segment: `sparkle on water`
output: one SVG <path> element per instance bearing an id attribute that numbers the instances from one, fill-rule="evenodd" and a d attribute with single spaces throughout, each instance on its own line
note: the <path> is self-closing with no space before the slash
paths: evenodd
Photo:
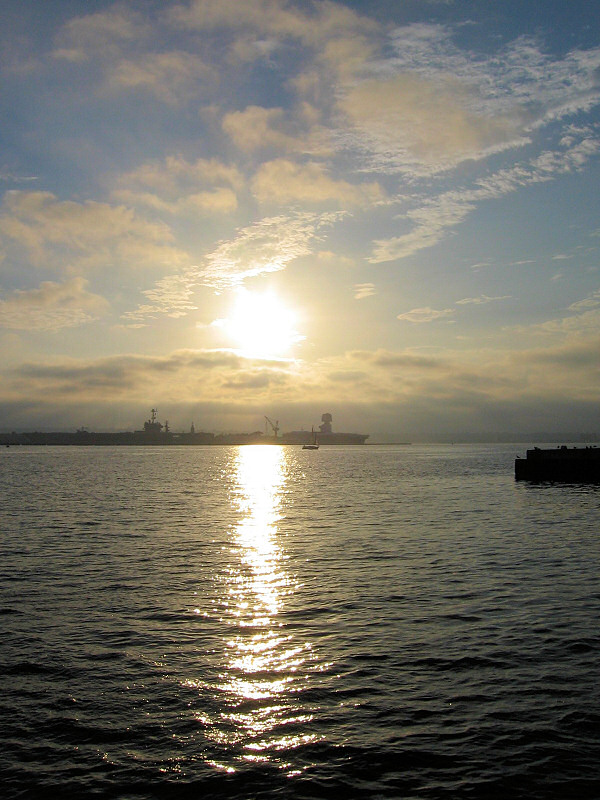
<path id="1" fill-rule="evenodd" d="M 211 687 L 218 701 L 219 719 L 213 719 L 209 735 L 221 745 L 242 745 L 244 761 L 272 761 L 278 752 L 314 741 L 318 738 L 309 728 L 314 715 L 301 712 L 294 699 L 306 682 L 302 669 L 312 652 L 310 642 L 296 640 L 284 631 L 279 616 L 286 601 L 296 588 L 294 579 L 285 569 L 285 556 L 278 538 L 281 496 L 286 484 L 286 461 L 283 447 L 257 445 L 237 449 L 235 456 L 235 486 L 231 500 L 240 517 L 232 533 L 230 566 L 222 583 L 220 622 L 232 632 L 225 644 L 224 662 L 216 684 Z M 236 770 L 233 764 L 219 765 L 228 771 Z M 287 762 L 277 763 L 284 771 L 290 766 Z M 295 729 L 293 735 L 283 732 L 291 726 Z"/>

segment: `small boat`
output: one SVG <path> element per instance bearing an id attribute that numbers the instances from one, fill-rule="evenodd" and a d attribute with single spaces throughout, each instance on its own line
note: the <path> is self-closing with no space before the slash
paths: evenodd
<path id="1" fill-rule="evenodd" d="M 313 425 L 312 432 L 312 443 L 303 444 L 302 449 L 311 450 L 317 450 L 319 449 L 319 445 L 317 441 L 316 435 L 314 431 L 314 427 Z"/>

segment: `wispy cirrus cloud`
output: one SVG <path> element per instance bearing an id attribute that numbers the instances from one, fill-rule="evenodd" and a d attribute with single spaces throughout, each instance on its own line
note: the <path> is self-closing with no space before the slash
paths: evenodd
<path id="1" fill-rule="evenodd" d="M 596 76 L 600 63 L 600 48 L 568 53 L 561 59 L 545 54 L 539 41 L 531 37 L 520 37 L 509 43 L 503 52 L 488 54 L 461 49 L 454 43 L 454 29 L 438 24 L 417 23 L 398 28 L 389 36 L 396 55 L 369 64 L 361 79 L 340 90 L 338 104 L 351 128 L 337 131 L 339 143 L 359 153 L 371 170 L 403 173 L 416 177 L 436 174 L 452 168 L 465 160 L 480 160 L 492 154 L 520 147 L 532 141 L 536 130 L 551 122 L 590 108 L 600 103 L 600 86 Z"/>
<path id="2" fill-rule="evenodd" d="M 597 290 L 587 297 L 579 301 L 577 301 L 569 305 L 568 310 L 577 312 L 591 308 L 600 307 L 600 290 Z"/>
<path id="3" fill-rule="evenodd" d="M 192 300 L 194 292 L 198 287 L 207 287 L 219 293 L 240 286 L 248 279 L 283 270 L 295 259 L 310 254 L 325 232 L 337 218 L 337 214 L 318 214 L 305 212 L 292 215 L 264 218 L 259 222 L 240 229 L 232 239 L 222 242 L 204 257 L 201 264 L 175 274 L 166 276 L 155 283 L 154 287 L 143 292 L 150 302 L 141 305 L 136 309 L 123 315 L 125 319 L 138 323 L 149 316 L 164 314 L 171 316 L 181 316 L 197 307 Z"/>
<path id="4" fill-rule="evenodd" d="M 434 309 L 430 307 L 422 307 L 420 308 L 415 308 L 407 312 L 397 315 L 397 319 L 414 323 L 427 323 L 442 319 L 448 319 L 454 317 L 457 309 L 450 307 L 443 309 Z M 476 297 L 463 298 L 455 301 L 455 306 L 479 305 L 483 305 L 494 302 L 510 299 L 511 295 L 494 296 L 490 296 L 483 294 Z"/>
<path id="5" fill-rule="evenodd" d="M 132 327 L 142 327 L 137 323 L 142 323 L 149 318 L 155 318 L 160 315 L 176 318 L 187 315 L 191 311 L 197 309 L 197 304 L 193 301 L 195 282 L 195 272 L 189 272 L 179 275 L 169 275 L 157 281 L 152 288 L 143 291 L 142 293 L 146 298 L 147 302 L 141 304 L 134 310 L 123 313 L 122 318 Z"/>
<path id="6" fill-rule="evenodd" d="M 470 297 L 461 299 L 456 301 L 456 305 L 480 305 L 503 300 L 510 299 L 511 295 L 493 296 L 489 296 L 484 294 L 476 297 Z"/>
<path id="7" fill-rule="evenodd" d="M 434 309 L 430 307 L 423 307 L 419 308 L 415 308 L 409 311 L 397 315 L 397 319 L 414 323 L 426 323 L 441 319 L 446 319 L 453 316 L 455 312 L 455 310 L 451 308 L 441 309 Z"/>
<path id="8" fill-rule="evenodd" d="M 362 149 L 369 168 L 373 170 L 405 172 L 416 176 L 431 174 L 451 168 L 468 158 L 480 159 L 495 152 L 525 143 L 526 139 L 522 136 L 518 119 L 507 114 L 488 117 L 468 109 L 464 100 L 465 90 L 454 78 L 445 77 L 435 82 L 410 74 L 403 74 L 387 79 L 368 80 L 348 90 L 339 102 L 339 106 L 352 126 L 348 139 L 349 144 L 354 135 L 356 145 Z"/>
<path id="9" fill-rule="evenodd" d="M 376 294 L 376 286 L 372 283 L 362 283 L 354 285 L 354 295 L 355 299 L 360 300 L 372 296 Z"/>
<path id="10" fill-rule="evenodd" d="M 255 224 L 241 229 L 233 239 L 222 243 L 205 257 L 204 264 L 198 275 L 200 282 L 204 285 L 214 289 L 221 290 L 240 285 L 245 279 L 285 269 L 290 262 L 299 257 L 310 254 L 314 243 L 318 242 L 322 234 L 336 219 L 336 214 L 318 214 L 307 212 L 300 212 L 290 216 L 281 216 L 266 218 Z"/>
<path id="11" fill-rule="evenodd" d="M 569 304 L 562 315 L 558 315 L 539 323 L 515 326 L 508 329 L 517 333 L 540 337 L 548 335 L 554 338 L 558 335 L 566 338 L 567 341 L 592 336 L 600 336 L 600 290 L 596 290 L 581 300 Z M 554 276 L 560 279 L 565 276 Z"/>
<path id="12" fill-rule="evenodd" d="M 372 263 L 380 263 L 406 257 L 440 242 L 450 229 L 460 224 L 482 202 L 502 197 L 523 187 L 550 181 L 558 176 L 580 169 L 583 163 L 600 152 L 600 140 L 590 128 L 583 131 L 583 139 L 569 145 L 565 150 L 546 152 L 528 162 L 520 163 L 478 180 L 472 188 L 449 191 L 429 199 L 421 206 L 407 211 L 404 217 L 414 224 L 414 229 L 403 235 L 375 241 L 372 254 L 368 260 Z"/>

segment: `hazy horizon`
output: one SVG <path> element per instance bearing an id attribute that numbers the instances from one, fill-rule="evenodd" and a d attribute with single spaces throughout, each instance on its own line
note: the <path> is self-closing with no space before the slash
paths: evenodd
<path id="1" fill-rule="evenodd" d="M 457 439 L 514 432 L 600 431 L 598 356 L 600 349 L 600 159 L 600 6 L 583 2 L 481 4 L 473 1 L 312 0 L 192 0 L 164 3 L 6 1 L 0 14 L 3 127 L 0 169 L 0 430 L 139 430 L 154 405 L 176 430 L 250 431 L 264 428 L 264 414 L 279 420 L 282 430 L 316 427 L 323 412 L 332 412 L 334 430 L 369 433 L 371 442 Z"/>
<path id="2" fill-rule="evenodd" d="M 370 428 L 364 424 L 364 418 L 354 425 L 350 420 L 358 420 L 358 414 L 341 415 L 337 425 L 335 416 L 333 422 L 335 432 L 351 432 L 368 434 L 367 444 L 426 444 L 513 443 L 517 444 L 532 443 L 594 443 L 600 441 L 600 431 L 576 427 L 566 428 L 533 428 L 521 430 L 501 429 L 458 429 L 447 431 L 435 427 L 433 423 L 427 428 L 406 428 L 404 437 L 393 430 L 386 430 L 378 425 L 377 420 L 368 417 Z M 272 427 L 258 414 L 253 418 L 254 424 L 243 428 L 244 415 L 240 415 L 240 424 L 236 426 L 235 421 L 238 417 L 225 414 L 222 420 L 218 418 L 218 410 L 212 411 L 205 410 L 204 419 L 209 420 L 211 424 L 200 426 L 192 415 L 188 424 L 174 424 L 168 416 L 158 413 L 156 419 L 175 433 L 189 432 L 192 425 L 197 433 L 202 431 L 218 435 L 240 434 L 260 432 L 272 437 Z M 0 435 L 14 433 L 24 433 L 36 430 L 42 432 L 74 432 L 78 428 L 100 433 L 126 432 L 141 429 L 150 415 L 134 420 L 132 415 L 122 415 L 119 423 L 110 427 L 97 427 L 67 419 L 59 425 L 47 421 L 38 426 L 23 425 L 10 429 L 0 426 Z M 288 422 L 288 418 L 275 420 L 279 425 L 280 435 L 293 431 L 317 429 L 321 418 L 313 415 L 308 424 L 304 422 Z M 183 412 L 179 408 L 177 418 L 181 419 Z M 401 423 L 397 422 L 396 430 L 400 429 Z"/>

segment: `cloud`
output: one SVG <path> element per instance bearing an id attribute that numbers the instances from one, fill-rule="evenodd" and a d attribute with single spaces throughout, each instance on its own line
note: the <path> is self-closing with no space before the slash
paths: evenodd
<path id="1" fill-rule="evenodd" d="M 4 166 L 0 166 L 0 180 L 13 183 L 28 183 L 38 181 L 40 177 L 31 175 L 23 175 L 13 171 Z"/>
<path id="2" fill-rule="evenodd" d="M 515 144 L 519 131 L 518 121 L 510 115 L 486 116 L 469 111 L 465 97 L 467 90 L 454 79 L 444 76 L 435 82 L 410 74 L 402 74 L 386 80 L 369 80 L 349 89 L 338 105 L 355 129 L 363 138 L 364 147 L 380 154 L 393 152 L 392 163 L 387 163 L 386 167 L 417 174 L 429 174 L 450 168 L 468 158 L 479 158 Z"/>
<path id="3" fill-rule="evenodd" d="M 436 310 L 429 307 L 423 307 L 421 308 L 415 308 L 402 314 L 397 315 L 398 319 L 416 323 L 424 323 L 439 319 L 450 317 L 455 313 L 454 309 L 448 308 L 441 310 Z"/>
<path id="4" fill-rule="evenodd" d="M 568 310 L 577 312 L 591 308 L 595 308 L 600 307 L 600 290 L 598 290 L 582 300 L 572 303 L 568 308 Z"/>
<path id="5" fill-rule="evenodd" d="M 285 115 L 282 108 L 265 108 L 257 106 L 249 106 L 242 111 L 234 111 L 227 114 L 223 117 L 222 125 L 223 129 L 241 150 L 248 152 L 269 147 L 273 147 L 285 151 L 302 151 L 306 148 L 302 140 L 287 133 L 283 129 L 285 122 Z"/>
<path id="6" fill-rule="evenodd" d="M 287 110 L 279 107 L 266 108 L 261 106 L 248 106 L 244 109 L 229 112 L 224 115 L 221 124 L 223 129 L 235 145 L 244 153 L 264 153 L 270 151 L 286 154 L 294 153 L 324 157 L 332 155 L 332 151 L 328 131 L 322 123 L 321 112 L 316 106 L 306 102 L 302 102 Z"/>
<path id="7" fill-rule="evenodd" d="M 281 216 L 266 218 L 255 224 L 240 230 L 232 240 L 223 242 L 211 253 L 206 256 L 203 267 L 198 274 L 199 282 L 203 285 L 219 290 L 241 285 L 245 279 L 285 269 L 290 262 L 297 258 L 310 254 L 312 243 L 320 239 L 321 232 L 331 225 L 336 216 L 324 214 L 320 215 L 305 212 L 287 216 Z"/>
<path id="8" fill-rule="evenodd" d="M 255 0 L 251 3 L 240 4 L 237 0 L 195 0 L 188 4 L 174 5 L 169 11 L 169 17 L 172 23 L 178 26 L 197 31 L 230 31 L 239 33 L 251 31 L 280 40 L 296 40 L 307 46 L 318 46 L 329 39 L 343 37 L 349 34 L 366 35 L 379 29 L 378 23 L 340 4 L 326 0 L 304 10 L 279 0 Z"/>
<path id="9" fill-rule="evenodd" d="M 438 24 L 416 23 L 396 28 L 391 37 L 396 55 L 387 66 L 397 73 L 410 72 L 430 80 L 445 75 L 452 75 L 463 85 L 471 88 L 470 107 L 492 115 L 514 110 L 516 104 L 525 112 L 523 123 L 531 127 L 545 120 L 588 107 L 590 102 L 597 102 L 599 89 L 596 72 L 600 62 L 600 48 L 569 51 L 561 59 L 544 52 L 541 38 L 523 35 L 511 40 L 497 52 L 489 53 L 460 49 L 453 41 L 456 30 L 451 27 Z"/>
<path id="10" fill-rule="evenodd" d="M 151 14 L 139 12 L 122 3 L 109 10 L 74 18 L 65 24 L 57 36 L 53 57 L 78 65 L 85 62 L 93 62 L 100 70 L 100 86 L 103 93 L 142 91 L 151 94 L 161 102 L 174 105 L 206 93 L 206 89 L 213 86 L 217 75 L 195 52 L 187 49 L 159 49 L 166 30 L 163 20 Z"/>
<path id="11" fill-rule="evenodd" d="M 365 67 L 372 55 L 376 52 L 377 46 L 373 40 L 364 36 L 351 35 L 349 36 L 338 36 L 325 43 L 318 56 L 318 60 L 333 69 L 342 83 L 350 80 Z"/>
<path id="12" fill-rule="evenodd" d="M 339 267 L 347 269 L 356 267 L 356 260 L 350 257 L 328 250 L 321 250 L 316 253 L 316 257 L 323 266 L 328 269 Z"/>
<path id="13" fill-rule="evenodd" d="M 508 327 L 505 330 L 531 341 L 535 336 L 539 340 L 547 339 L 554 342 L 559 339 L 563 341 L 562 345 L 553 344 L 550 348 L 578 348 L 580 342 L 600 336 L 600 290 L 596 290 L 581 300 L 571 303 L 567 308 L 564 314 L 538 323 Z"/>
<path id="14" fill-rule="evenodd" d="M 366 298 L 372 296 L 376 294 L 376 289 L 374 283 L 363 283 L 359 284 L 354 284 L 354 297 L 358 300 Z"/>
<path id="15" fill-rule="evenodd" d="M 289 10 L 278 0 L 256 0 L 250 4 L 240 4 L 234 0 L 195 0 L 188 4 L 174 5 L 170 10 L 169 15 L 172 22 L 182 27 L 205 31 L 218 29 L 259 30 L 282 35 L 299 35 L 304 27 L 303 16 L 293 10 Z"/>
<path id="16" fill-rule="evenodd" d="M 460 224 L 475 209 L 475 204 L 469 200 L 470 195 L 450 192 L 426 203 L 423 207 L 408 211 L 405 216 L 416 224 L 413 230 L 403 235 L 375 241 L 372 255 L 367 259 L 371 263 L 380 263 L 400 259 L 411 255 L 418 251 L 435 245 L 443 239 L 448 229 Z"/>
<path id="17" fill-rule="evenodd" d="M 64 25 L 57 36 L 56 48 L 53 52 L 53 57 L 77 63 L 96 57 L 107 59 L 113 58 L 120 50 L 148 37 L 151 32 L 151 26 L 144 15 L 137 13 L 131 8 L 121 4 L 109 10 L 73 18 Z"/>
<path id="18" fill-rule="evenodd" d="M 165 268 L 165 264 L 172 266 L 185 263 L 187 256 L 174 246 L 174 238 L 169 228 L 162 223 L 146 221 L 126 207 L 91 201 L 81 203 L 73 201 L 61 201 L 49 192 L 8 191 L 4 197 L 0 212 L 0 234 L 7 254 L 21 262 L 23 253 L 31 266 L 65 272 L 80 272 L 118 267 L 132 269 Z"/>
<path id="19" fill-rule="evenodd" d="M 176 105 L 180 102 L 202 94 L 202 85 L 211 83 L 215 77 L 213 71 L 196 56 L 186 52 L 168 52 L 147 54 L 136 59 L 124 59 L 109 67 L 106 77 L 105 90 L 110 92 L 121 91 L 143 90 L 152 94 L 158 99 L 170 105 Z"/>
<path id="20" fill-rule="evenodd" d="M 172 403 L 234 400 L 241 402 L 253 400 L 274 390 L 284 392 L 290 399 L 294 396 L 289 383 L 289 375 L 294 369 L 283 362 L 277 367 L 262 365 L 254 359 L 245 359 L 229 351 L 201 350 L 179 350 L 163 356 L 151 356 L 131 354 L 116 355 L 95 359 L 73 359 L 57 357 L 49 361 L 24 363 L 8 371 L 9 379 L 4 392 L 0 391 L 0 397 L 14 396 L 25 384 L 29 387 L 31 399 L 52 398 L 53 402 L 88 403 L 136 402 L 144 407 L 150 395 L 160 404 Z"/>
<path id="21" fill-rule="evenodd" d="M 237 167 L 225 164 L 217 159 L 198 159 L 191 163 L 181 156 L 169 156 L 163 161 L 149 161 L 130 172 L 120 175 L 117 180 L 118 187 L 113 191 L 113 196 L 117 201 L 171 215 L 216 215 L 233 213 L 238 207 L 238 193 L 244 184 L 244 178 Z"/>
<path id="22" fill-rule="evenodd" d="M 108 308 L 108 302 L 102 297 L 87 291 L 87 282 L 82 278 L 74 278 L 61 283 L 48 281 L 42 282 L 38 288 L 29 290 L 16 290 L 5 299 L 0 299 L 0 326 L 8 329 L 36 331 L 56 331 L 60 329 L 74 327 L 87 323 L 104 315 Z"/>
<path id="23" fill-rule="evenodd" d="M 585 139 L 570 145 L 566 150 L 544 152 L 527 163 L 518 163 L 509 168 L 500 170 L 486 178 L 477 180 L 475 186 L 461 190 L 448 191 L 428 200 L 420 207 L 408 210 L 404 216 L 415 224 L 413 230 L 403 235 L 374 241 L 373 253 L 368 260 L 372 263 L 380 263 L 407 257 L 421 250 L 435 245 L 444 239 L 449 229 L 457 226 L 483 201 L 500 198 L 523 187 L 550 181 L 558 176 L 580 169 L 582 164 L 600 151 L 600 139 L 585 133 Z"/>
<path id="24" fill-rule="evenodd" d="M 477 297 L 464 298 L 456 301 L 456 305 L 466 305 L 471 304 L 480 305 L 507 299 L 510 299 L 511 295 L 495 296 L 489 296 L 484 294 Z"/>
<path id="25" fill-rule="evenodd" d="M 171 215 L 186 215 L 217 216 L 230 214 L 238 208 L 238 199 L 236 193 L 228 188 L 222 187 L 206 191 L 198 192 L 179 198 L 175 201 L 171 202 L 149 192 L 130 191 L 126 189 L 116 190 L 113 194 L 116 200 L 130 206 L 141 207 L 154 211 Z"/>
<path id="26" fill-rule="evenodd" d="M 246 374 L 226 381 L 222 384 L 224 389 L 237 391 L 242 390 L 265 390 L 275 386 L 281 386 L 287 382 L 287 378 L 283 373 L 270 370 L 252 370 Z"/>
<path id="27" fill-rule="evenodd" d="M 383 199 L 383 192 L 378 183 L 351 184 L 344 180 L 336 180 L 330 177 L 323 165 L 315 163 L 300 165 L 286 159 L 277 159 L 263 164 L 252 179 L 252 191 L 261 204 L 301 205 L 308 207 L 332 205 L 342 208 L 371 205 Z"/>
<path id="28" fill-rule="evenodd" d="M 397 172 L 416 177 L 438 174 L 454 167 L 466 160 L 478 160 L 531 142 L 537 130 L 565 117 L 591 108 L 600 102 L 600 86 L 596 77 L 600 61 L 600 48 L 569 52 L 562 58 L 553 58 L 543 52 L 539 41 L 530 37 L 520 37 L 507 44 L 501 51 L 489 54 L 461 49 L 453 43 L 455 29 L 437 24 L 416 23 L 396 28 L 389 36 L 393 53 L 378 60 L 373 58 L 366 64 L 360 78 L 338 90 L 338 107 L 351 127 L 338 128 L 336 138 L 340 145 L 363 159 L 370 169 L 388 173 Z"/>
<path id="29" fill-rule="evenodd" d="M 354 351 L 345 355 L 345 369 L 351 370 L 360 364 L 362 373 L 360 397 L 364 400 L 396 402 L 407 407 L 436 409 L 438 414 L 454 416 L 454 426 L 460 417 L 451 411 L 452 405 L 469 409 L 480 414 L 484 429 L 495 430 L 497 423 L 494 413 L 506 414 L 509 409 L 517 409 L 534 419 L 536 406 L 538 417 L 541 409 L 551 405 L 587 402 L 597 396 L 597 357 L 600 335 L 597 328 L 595 333 L 555 345 L 517 350 L 487 350 L 445 351 L 431 358 L 409 351 Z M 518 430 L 524 423 L 515 412 L 514 422 Z M 462 421 L 466 430 L 472 429 L 467 416 Z M 339 370 L 342 365 L 338 359 L 336 365 Z"/>
<path id="30" fill-rule="evenodd" d="M 596 308 L 588 310 L 581 310 L 582 307 L 577 307 L 576 313 L 563 316 L 526 326 L 515 326 L 509 330 L 530 336 L 547 334 L 565 336 L 569 338 L 594 335 L 600 331 L 600 309 Z"/>
<path id="31" fill-rule="evenodd" d="M 171 155 L 166 157 L 163 161 L 148 161 L 130 172 L 122 174 L 118 179 L 122 184 L 128 186 L 137 186 L 163 193 L 171 198 L 179 193 L 192 193 L 200 187 L 209 186 L 226 186 L 238 191 L 244 185 L 244 177 L 238 168 L 234 165 L 227 164 L 216 158 L 207 159 L 199 158 L 194 161 L 189 161 L 180 155 L 176 156 Z"/>
<path id="32" fill-rule="evenodd" d="M 385 369 L 392 368 L 398 368 L 437 369 L 442 362 L 439 358 L 428 357 L 415 354 L 409 351 L 399 352 L 380 349 L 375 351 L 368 351 L 362 350 L 356 351 L 352 351 L 347 355 L 350 359 L 370 362 L 374 365 Z"/>
<path id="33" fill-rule="evenodd" d="M 574 413 L 585 414 L 585 426 L 597 418 L 597 355 L 600 341 L 597 335 L 557 346 L 532 348 L 515 352 L 498 350 L 446 351 L 433 357 L 410 351 L 364 350 L 313 360 L 310 364 L 282 363 L 276 366 L 242 358 L 229 351 L 180 350 L 161 356 L 122 355 L 88 360 L 55 357 L 5 370 L 0 387 L 0 402 L 11 427 L 15 418 L 23 419 L 22 408 L 30 409 L 29 430 L 41 414 L 56 414 L 56 405 L 63 409 L 66 420 L 81 419 L 87 408 L 98 420 L 113 416 L 115 409 L 134 409 L 133 420 L 139 420 L 150 395 L 170 419 L 177 409 L 184 409 L 186 421 L 192 413 L 198 430 L 203 426 L 193 408 L 211 409 L 211 421 L 222 429 L 224 421 L 235 415 L 237 430 L 253 430 L 261 426 L 265 407 L 275 407 L 283 426 L 296 427 L 318 408 L 352 410 L 356 421 L 344 428 L 370 432 L 376 441 L 377 436 L 434 439 L 462 432 L 490 433 L 495 431 L 573 428 Z M 349 381 L 353 387 L 351 405 L 347 398 Z"/>
<path id="34" fill-rule="evenodd" d="M 415 308 L 407 312 L 397 315 L 398 319 L 414 323 L 426 323 L 441 319 L 446 319 L 455 315 L 456 309 L 452 308 L 448 308 L 437 310 L 430 307 L 422 307 L 420 308 Z M 503 300 L 511 298 L 509 295 L 497 296 L 493 297 L 486 295 L 481 295 L 477 297 L 464 298 L 456 301 L 456 305 L 480 305 Z"/>
<path id="35" fill-rule="evenodd" d="M 191 299 L 196 288 L 202 286 L 221 292 L 241 285 L 247 279 L 283 270 L 295 259 L 312 253 L 312 244 L 319 241 L 323 233 L 336 219 L 336 215 L 304 213 L 266 218 L 257 223 L 240 229 L 232 239 L 222 242 L 212 251 L 205 256 L 201 265 L 189 268 L 177 274 L 167 276 L 158 281 L 153 288 L 142 292 L 151 301 L 124 315 L 125 319 L 138 322 L 149 316 L 164 314 L 172 316 L 181 316 L 196 307 Z"/>
<path id="36" fill-rule="evenodd" d="M 148 317 L 155 318 L 161 314 L 174 318 L 185 316 L 191 311 L 196 310 L 197 306 L 192 299 L 194 292 L 195 276 L 188 273 L 180 275 L 169 275 L 157 281 L 153 288 L 142 291 L 148 302 L 140 304 L 135 310 L 122 313 L 122 319 L 128 321 L 128 327 L 142 327 L 137 324 L 144 322 Z"/>
<path id="37" fill-rule="evenodd" d="M 543 348 L 534 348 L 521 352 L 515 352 L 511 357 L 514 362 L 547 370 L 549 366 L 555 370 L 555 379 L 567 382 L 572 378 L 573 372 L 579 372 L 587 370 L 592 381 L 598 365 L 598 345 L 600 341 L 600 328 L 596 328 L 595 335 L 588 337 L 577 337 L 556 346 Z M 587 393 L 594 393 L 590 382 L 586 381 L 587 387 Z"/>

